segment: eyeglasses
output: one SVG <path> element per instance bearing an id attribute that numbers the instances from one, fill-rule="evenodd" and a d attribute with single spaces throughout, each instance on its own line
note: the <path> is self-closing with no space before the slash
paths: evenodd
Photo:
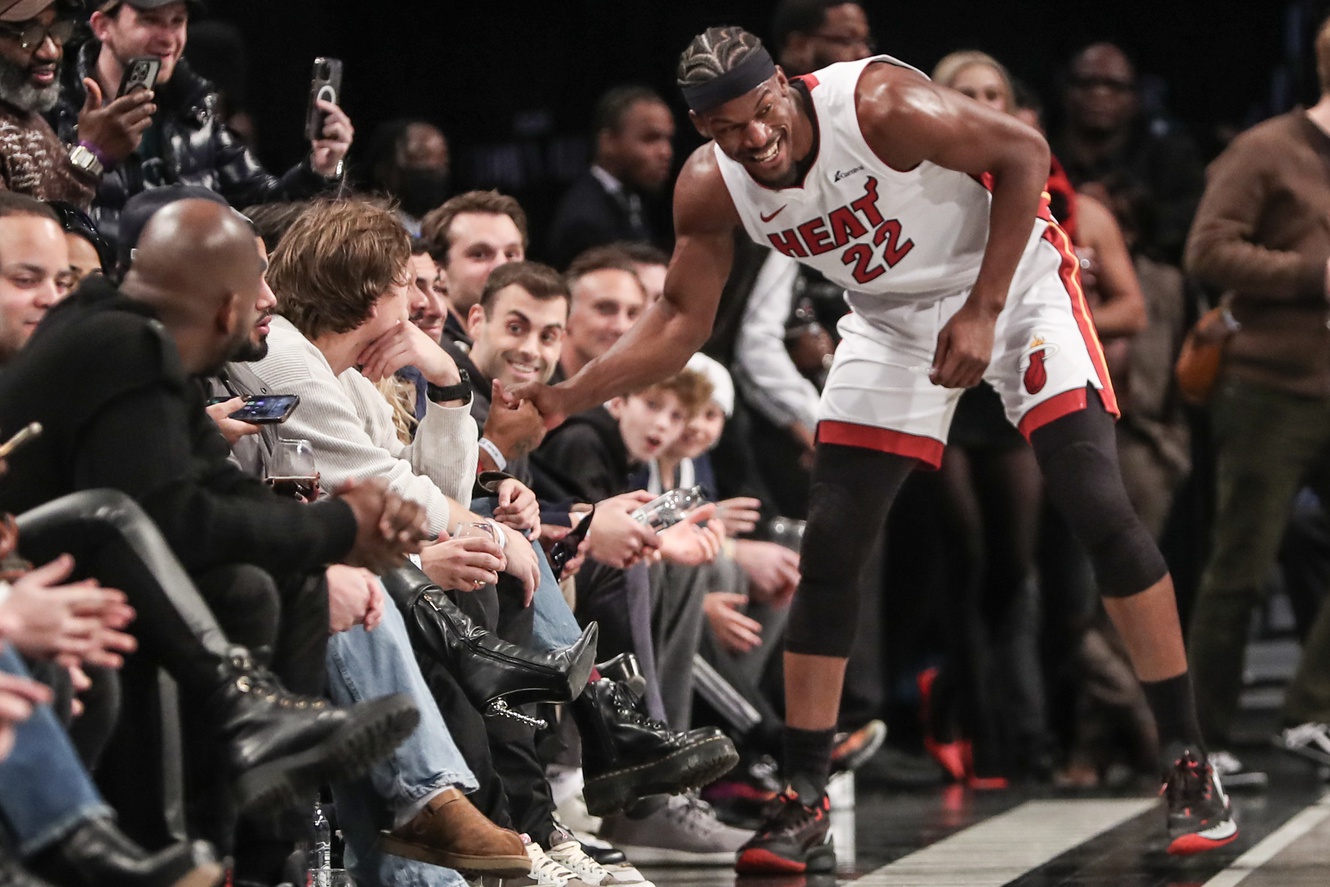
<path id="1" fill-rule="evenodd" d="M 1132 81 L 1106 77 L 1086 76 L 1082 77 L 1072 77 L 1069 84 L 1074 88 L 1088 91 L 1100 87 L 1116 93 L 1128 93 L 1135 90 L 1135 85 Z"/>
<path id="2" fill-rule="evenodd" d="M 847 49 L 862 46 L 871 54 L 875 52 L 877 48 L 874 38 L 870 35 L 859 36 L 855 35 L 835 34 L 823 32 L 814 32 L 811 36 L 825 41 L 839 47 Z"/>
<path id="3" fill-rule="evenodd" d="M 0 35 L 15 39 L 24 51 L 29 51 L 41 45 L 49 37 L 56 43 L 62 45 L 72 37 L 75 27 L 75 21 L 68 19 L 57 19 L 47 26 L 35 20 L 16 24 L 0 24 Z"/>

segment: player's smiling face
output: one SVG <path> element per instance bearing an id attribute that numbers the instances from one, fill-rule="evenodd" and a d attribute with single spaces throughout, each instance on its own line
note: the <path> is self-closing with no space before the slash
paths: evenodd
<path id="1" fill-rule="evenodd" d="M 702 114 L 694 112 L 690 115 L 698 131 L 705 137 L 712 138 L 726 155 L 743 166 L 756 181 L 779 188 L 794 183 L 797 162 L 796 137 L 806 125 L 785 74 L 778 68 L 773 76 L 747 93 Z"/>

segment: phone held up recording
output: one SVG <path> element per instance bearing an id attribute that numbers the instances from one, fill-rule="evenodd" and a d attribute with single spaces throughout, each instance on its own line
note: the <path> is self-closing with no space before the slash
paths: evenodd
<path id="1" fill-rule="evenodd" d="M 124 97 L 135 91 L 143 89 L 153 90 L 161 67 L 161 59 L 153 56 L 142 56 L 129 59 L 125 65 L 117 97 Z"/>
<path id="2" fill-rule="evenodd" d="M 342 61 L 335 58 L 319 57 L 314 60 L 305 130 L 306 138 L 312 142 L 323 138 L 323 131 L 327 114 L 316 105 L 317 101 L 325 101 L 335 104 L 340 104 L 342 77 Z"/>

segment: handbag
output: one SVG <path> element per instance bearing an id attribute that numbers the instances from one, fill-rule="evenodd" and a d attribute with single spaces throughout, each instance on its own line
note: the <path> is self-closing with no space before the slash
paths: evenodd
<path id="1" fill-rule="evenodd" d="M 1242 328 L 1226 303 L 1205 312 L 1187 334 L 1174 368 L 1174 373 L 1180 392 L 1187 401 L 1196 405 L 1204 405 L 1210 397 L 1219 374 L 1228 342 Z"/>

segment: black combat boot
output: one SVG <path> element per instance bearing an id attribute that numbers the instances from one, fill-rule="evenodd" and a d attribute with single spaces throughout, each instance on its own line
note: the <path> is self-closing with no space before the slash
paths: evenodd
<path id="1" fill-rule="evenodd" d="M 202 841 L 177 844 L 155 853 L 149 853 L 124 835 L 109 817 L 96 817 L 82 821 L 69 833 L 36 856 L 30 863 L 33 872 L 63 887 L 213 887 L 221 882 L 225 873 L 210 845 Z M 29 876 L 34 885 L 42 883 L 33 876 Z M 24 882 L 14 882 L 14 887 Z"/>
<path id="2" fill-rule="evenodd" d="M 605 678 L 590 684 L 571 707 L 583 745 L 584 794 L 590 814 L 603 817 L 646 795 L 675 794 L 707 784 L 731 769 L 740 759 L 730 739 L 713 727 L 697 728 L 684 732 L 670 731 L 666 725 L 639 712 L 635 695 L 624 685 Z"/>
<path id="3" fill-rule="evenodd" d="M 255 664 L 243 649 L 237 647 L 221 670 L 222 683 L 210 700 L 209 709 L 219 717 L 219 731 L 230 763 L 236 775 L 235 790 L 240 810 L 281 809 L 295 804 L 325 782 L 353 780 L 390 753 L 415 730 L 420 713 L 407 695 L 397 693 L 344 707 L 287 692 L 270 673 Z"/>

